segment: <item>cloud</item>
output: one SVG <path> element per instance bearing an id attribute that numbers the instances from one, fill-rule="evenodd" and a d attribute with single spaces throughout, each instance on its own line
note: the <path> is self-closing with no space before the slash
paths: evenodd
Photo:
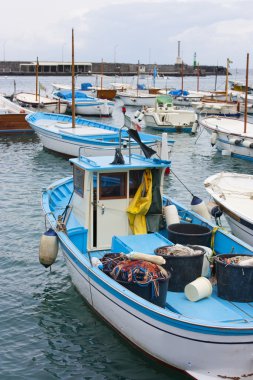
<path id="1" fill-rule="evenodd" d="M 193 53 L 197 51 L 197 59 L 203 64 L 216 64 L 217 60 L 222 64 L 227 57 L 232 57 L 235 65 L 244 66 L 246 52 L 251 50 L 252 42 L 252 28 L 253 2 L 248 0 L 185 0 L 74 0 L 70 3 L 66 0 L 44 0 L 42 4 L 31 0 L 5 2 L 1 5 L 0 24 L 0 60 L 4 52 L 6 60 L 33 60 L 38 56 L 43 60 L 61 60 L 63 55 L 65 60 L 71 60 L 71 28 L 75 28 L 75 35 L 76 59 L 86 61 L 105 61 L 130 62 L 134 63 L 139 60 L 144 63 L 174 63 L 177 55 L 177 41 L 180 40 L 183 58 L 185 62 L 191 64 L 193 60 Z"/>

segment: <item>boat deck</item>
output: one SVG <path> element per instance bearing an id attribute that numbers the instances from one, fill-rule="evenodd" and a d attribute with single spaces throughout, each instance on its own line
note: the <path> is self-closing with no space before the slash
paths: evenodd
<path id="1" fill-rule="evenodd" d="M 197 302 L 192 302 L 188 300 L 183 292 L 174 292 L 168 291 L 166 299 L 166 309 L 188 318 L 197 319 L 202 320 L 215 322 L 236 324 L 237 323 L 253 323 L 253 303 L 246 303 L 232 302 L 222 299 L 217 296 L 217 286 L 213 285 L 213 294 L 208 298 L 203 299 Z M 137 251 L 141 249 L 142 253 L 154 254 L 155 249 L 164 245 L 171 245 L 173 244 L 165 237 L 158 233 L 152 233 L 154 234 L 138 235 L 133 235 L 118 237 L 113 237 L 112 246 L 112 252 L 119 252 L 128 253 L 132 251 Z"/>

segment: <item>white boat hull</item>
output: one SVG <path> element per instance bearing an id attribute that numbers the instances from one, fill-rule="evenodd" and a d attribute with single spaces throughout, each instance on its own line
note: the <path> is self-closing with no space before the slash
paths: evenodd
<path id="1" fill-rule="evenodd" d="M 80 293 L 95 310 L 112 326 L 129 341 L 150 356 L 168 365 L 176 367 L 200 380 L 205 379 L 230 378 L 243 379 L 252 372 L 253 359 L 249 357 L 248 352 L 250 348 L 246 340 L 243 336 L 235 337 L 227 335 L 224 337 L 221 335 L 193 332 L 177 327 L 177 323 L 171 319 L 171 324 L 166 323 L 166 316 L 163 323 L 163 309 L 161 309 L 160 317 L 156 320 L 150 316 L 153 312 L 148 305 L 145 309 L 145 312 L 135 304 L 130 301 L 126 309 L 126 303 L 120 300 L 124 295 L 124 288 L 122 287 L 119 293 L 110 291 L 109 287 L 102 280 L 84 273 L 71 257 L 68 250 L 63 246 L 63 251 L 71 278 L 73 283 Z M 243 371 L 239 369 L 237 363 L 239 363 Z"/>
<path id="2" fill-rule="evenodd" d="M 59 137 L 50 135 L 50 136 L 43 134 L 38 130 L 34 129 L 39 136 L 44 147 L 49 150 L 54 151 L 67 156 L 74 157 L 78 157 L 80 149 L 81 147 L 81 154 L 87 157 L 96 156 L 101 156 L 112 155 L 113 150 L 115 150 L 115 147 L 111 147 L 111 149 L 105 150 L 103 148 L 99 149 L 95 143 L 94 145 L 80 142 L 69 141 L 65 141 Z M 139 146 L 130 148 L 132 153 L 141 154 L 142 152 Z M 121 148 L 124 153 L 128 152 L 128 148 Z M 169 147 L 169 154 L 171 149 L 173 147 Z"/>
<path id="3" fill-rule="evenodd" d="M 120 98 L 126 106 L 134 106 L 141 107 L 145 106 L 150 107 L 155 107 L 156 95 L 152 96 L 152 95 L 146 96 L 142 95 L 125 95 L 121 93 L 118 94 Z"/>
<path id="4" fill-rule="evenodd" d="M 174 112 L 169 112 L 160 114 L 155 112 L 144 112 L 144 119 L 145 125 L 155 129 L 160 129 L 172 131 L 191 131 L 193 125 L 196 120 L 196 115 L 192 112 L 188 114 L 184 112 L 180 113 L 176 111 Z"/>
<path id="5" fill-rule="evenodd" d="M 200 123 L 207 131 L 211 136 L 211 141 L 212 145 L 215 145 L 218 150 L 227 155 L 232 155 L 236 157 L 245 159 L 253 161 L 253 125 L 248 123 L 246 127 L 246 134 L 244 131 L 244 122 L 241 120 L 227 118 L 211 117 L 200 119 Z"/>
<path id="6" fill-rule="evenodd" d="M 250 245 L 253 245 L 253 202 L 252 198 L 253 186 L 253 176 L 250 175 L 226 172 L 222 172 L 214 175 L 206 179 L 204 183 L 207 191 L 223 211 L 229 225 L 233 234 Z"/>
<path id="7" fill-rule="evenodd" d="M 86 104 L 80 104 L 76 103 L 75 108 L 75 113 L 80 115 L 84 115 L 103 116 L 111 116 L 113 111 L 114 106 L 109 104 L 110 103 L 104 102 L 106 103 L 100 103 L 92 105 Z"/>

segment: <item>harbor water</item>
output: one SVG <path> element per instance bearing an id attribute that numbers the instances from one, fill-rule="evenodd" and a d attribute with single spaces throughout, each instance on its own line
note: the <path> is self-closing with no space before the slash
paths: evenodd
<path id="1" fill-rule="evenodd" d="M 61 254 L 51 269 L 46 269 L 39 264 L 38 257 L 39 240 L 46 227 L 40 204 L 41 190 L 56 180 L 71 175 L 71 168 L 67 159 L 43 150 L 39 137 L 34 134 L 18 136 L 0 136 L 1 205 L 0 234 L 1 244 L 0 287 L 1 291 L 0 304 L 0 380 L 34 379 L 38 380 L 71 379 L 109 380 L 189 379 L 174 369 L 168 369 L 150 360 L 133 348 L 92 311 L 73 286 Z M 164 192 L 189 207 L 192 196 L 177 178 L 179 178 L 192 193 L 207 201 L 209 199 L 202 182 L 209 176 L 220 171 L 230 171 L 242 173 L 253 174 L 253 163 L 222 155 L 210 146 L 210 137 L 204 130 L 200 135 L 176 134 L 168 135 L 176 141 L 171 157 L 173 173 L 169 175 L 165 182 Z M 13 92 L 13 84 L 15 79 L 17 91 L 35 91 L 35 78 L 29 77 L 0 77 L 0 91 L 9 95 Z M 102 121 L 119 127 L 123 125 L 122 102 L 117 99 L 112 118 L 103 118 Z M 70 77 L 56 78 L 44 77 L 40 79 L 50 94 L 52 82 L 70 83 Z M 181 78 L 157 79 L 157 85 L 180 88 Z M 200 88 L 204 90 L 214 89 L 214 77 L 200 78 Z M 185 89 L 196 89 L 196 77 L 183 80 Z M 225 77 L 218 77 L 217 90 L 224 90 Z M 78 77 L 78 83 L 92 81 L 94 78 Z M 136 112 L 134 108 L 128 107 L 126 113 L 130 115 Z M 116 80 L 106 78 L 107 82 Z M 150 133 L 155 133 L 150 129 L 146 130 Z M 222 218 L 225 228 L 227 223 Z M 123 78 L 129 82 L 131 78 Z"/>

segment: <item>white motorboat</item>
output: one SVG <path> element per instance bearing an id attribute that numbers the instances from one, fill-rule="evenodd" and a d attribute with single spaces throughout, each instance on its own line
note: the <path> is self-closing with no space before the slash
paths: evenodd
<path id="1" fill-rule="evenodd" d="M 236 157 L 253 161 L 253 124 L 247 122 L 245 125 L 244 120 L 241 120 L 230 118 L 214 116 L 206 117 L 199 120 L 200 125 L 205 128 L 207 132 L 211 134 L 211 144 L 214 146 L 225 155 L 231 155 Z"/>
<path id="2" fill-rule="evenodd" d="M 141 107 L 145 106 L 150 107 L 154 107 L 157 95 L 158 94 L 150 94 L 146 91 L 140 90 L 127 90 L 125 91 L 118 91 L 117 94 L 119 98 L 123 101 L 124 105 L 129 106 L 136 106 Z"/>
<path id="3" fill-rule="evenodd" d="M 204 183 L 207 191 L 212 197 L 224 213 L 225 216 L 234 235 L 251 245 L 253 245 L 253 175 L 226 172 L 222 172 L 207 178 Z"/>
<path id="4" fill-rule="evenodd" d="M 191 132 L 195 129 L 197 129 L 197 117 L 195 112 L 191 110 L 181 109 L 178 107 L 173 106 L 173 100 L 171 96 L 161 95 L 156 98 L 156 102 L 155 107 L 144 107 L 138 117 L 140 119 L 143 113 L 143 118 L 145 125 L 154 129 L 160 130 L 164 130 L 168 132 Z"/>
<path id="5" fill-rule="evenodd" d="M 25 119 L 26 115 L 33 112 L 11 101 L 0 94 L 0 133 L 22 133 L 26 132 L 30 133 L 33 132 L 29 125 Z"/>

